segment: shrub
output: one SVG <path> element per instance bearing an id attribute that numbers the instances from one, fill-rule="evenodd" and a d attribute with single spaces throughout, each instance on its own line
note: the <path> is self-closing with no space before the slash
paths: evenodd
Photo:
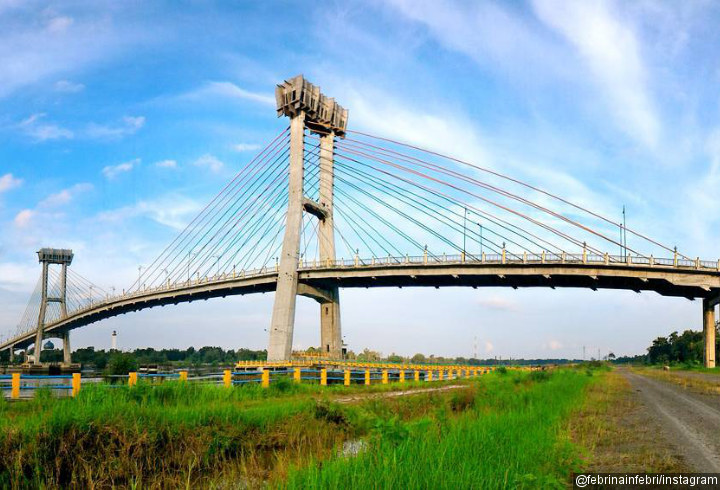
<path id="1" fill-rule="evenodd" d="M 136 359 L 133 355 L 126 353 L 115 353 L 111 357 L 106 370 L 106 373 L 110 375 L 126 375 L 130 372 L 136 372 L 138 368 L 138 364 Z"/>

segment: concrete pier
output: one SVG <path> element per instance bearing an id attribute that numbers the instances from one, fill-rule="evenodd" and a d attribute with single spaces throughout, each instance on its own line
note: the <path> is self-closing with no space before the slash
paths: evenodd
<path id="1" fill-rule="evenodd" d="M 320 220 L 318 230 L 320 263 L 334 262 L 336 258 L 334 234 L 333 202 L 334 198 L 334 132 L 331 131 L 320 136 L 320 168 L 319 203 L 327 213 L 324 219 Z M 333 301 L 320 303 L 321 333 L 321 348 L 325 357 L 339 359 L 342 355 L 342 342 L 340 308 L 339 288 L 333 286 L 328 292 Z"/>
<path id="2" fill-rule="evenodd" d="M 707 368 L 714 368 L 716 364 L 715 355 L 715 340 L 716 335 L 715 316 L 715 307 L 707 298 L 703 300 L 703 320 L 704 342 L 705 346 L 704 353 L 704 366 Z"/>
<path id="3" fill-rule="evenodd" d="M 334 265 L 335 254 L 333 209 L 334 175 L 334 139 L 336 135 L 344 136 L 347 119 L 347 111 L 320 92 L 320 88 L 308 82 L 300 75 L 276 87 L 277 114 L 290 117 L 289 198 L 285 233 L 278 268 L 277 284 L 269 337 L 268 360 L 274 361 L 291 359 L 296 302 L 299 286 L 298 279 L 299 253 L 303 211 L 319 219 L 318 234 L 318 246 L 321 263 Z M 313 297 L 320 302 L 322 349 L 327 357 L 340 358 L 342 351 L 339 292 L 337 287 L 322 291 L 302 285 L 306 295 Z M 305 134 L 306 129 L 320 137 L 320 183 L 318 203 L 305 196 L 304 183 Z"/>
<path id="4" fill-rule="evenodd" d="M 287 360 L 291 357 L 298 281 L 298 274 L 299 250 L 303 211 L 304 144 L 305 116 L 303 111 L 291 117 L 290 142 L 289 199 L 285 233 L 278 268 L 277 285 L 270 329 L 268 356 L 268 361 Z"/>

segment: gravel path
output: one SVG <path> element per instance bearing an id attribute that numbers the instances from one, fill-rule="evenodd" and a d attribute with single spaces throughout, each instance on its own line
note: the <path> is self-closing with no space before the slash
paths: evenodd
<path id="1" fill-rule="evenodd" d="M 440 387 L 432 388 L 385 392 L 366 394 L 360 394 L 346 397 L 336 398 L 332 401 L 339 403 L 351 403 L 370 399 L 387 398 L 399 397 L 426 393 L 447 391 L 467 387 L 467 385 L 449 385 Z"/>
<path id="2" fill-rule="evenodd" d="M 623 370 L 623 374 L 640 397 L 669 440 L 672 440 L 688 464 L 699 472 L 720 473 L 720 412 L 720 397 L 694 393 L 677 386 Z"/>

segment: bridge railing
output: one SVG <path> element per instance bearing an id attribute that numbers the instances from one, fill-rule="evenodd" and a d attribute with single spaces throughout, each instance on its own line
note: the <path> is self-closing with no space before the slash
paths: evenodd
<path id="1" fill-rule="evenodd" d="M 342 363 L 333 363 L 326 365 L 318 365 L 289 367 L 269 366 L 259 365 L 247 370 L 225 370 L 220 374 L 215 374 L 189 377 L 187 369 L 172 373 L 147 374 L 132 372 L 127 375 L 112 376 L 110 380 L 96 377 L 83 379 L 80 373 L 65 375 L 31 375 L 16 373 L 9 375 L 0 375 L 0 396 L 15 400 L 32 398 L 38 389 L 49 389 L 55 397 L 78 396 L 84 383 L 101 384 L 112 388 L 135 387 L 142 379 L 145 384 L 155 385 L 164 382 L 193 382 L 220 385 L 229 388 L 240 385 L 259 385 L 266 389 L 279 380 L 291 380 L 297 383 L 308 383 L 322 386 L 333 385 L 368 385 L 425 381 L 426 382 L 478 377 L 492 372 L 496 368 L 484 366 L 406 366 L 394 367 L 341 365 Z M 510 367 L 516 370 L 531 370 L 537 368 L 529 367 Z"/>
<path id="2" fill-rule="evenodd" d="M 500 253 L 469 253 L 435 255 L 428 252 L 422 255 L 414 255 L 361 258 L 357 256 L 353 258 L 323 261 L 319 260 L 302 260 L 299 264 L 300 270 L 319 270 L 333 268 L 350 268 L 414 266 L 432 266 L 454 264 L 487 264 L 491 265 L 528 263 L 537 264 L 578 264 L 598 266 L 626 267 L 643 266 L 679 269 L 689 269 L 720 272 L 720 260 L 713 261 L 675 257 L 671 258 L 656 258 L 652 256 L 596 254 L 581 253 L 523 252 L 519 253 L 504 250 Z M 164 283 L 149 288 L 144 286 L 129 292 L 124 291 L 120 294 L 107 296 L 102 300 L 89 303 L 71 311 L 53 323 L 62 321 L 69 317 L 79 315 L 118 303 L 140 297 L 145 297 L 155 292 L 185 291 L 193 287 L 249 278 L 269 277 L 277 274 L 277 265 L 273 266 L 213 275 L 208 277 L 191 276 L 188 280 Z M 29 332 L 25 332 L 15 337 L 22 337 Z"/>

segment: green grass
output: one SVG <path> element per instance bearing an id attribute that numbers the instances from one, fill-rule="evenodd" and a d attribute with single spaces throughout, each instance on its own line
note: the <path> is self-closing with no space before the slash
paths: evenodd
<path id="1" fill-rule="evenodd" d="M 266 389 L 251 385 L 232 389 L 200 384 L 172 382 L 152 386 L 143 382 L 133 388 L 86 384 L 76 399 L 53 399 L 48 391 L 38 391 L 34 401 L 0 405 L 0 488 L 119 487 L 154 488 L 222 488 L 274 486 L 294 488 L 449 488 L 478 488 L 558 486 L 565 481 L 574 462 L 573 449 L 563 438 L 563 422 L 591 378 L 584 370 L 561 370 L 551 374 L 508 371 L 463 381 L 342 387 L 279 382 Z M 461 389 L 390 398 L 371 397 L 356 403 L 336 403 L 337 396 L 377 393 L 415 387 L 437 387 L 449 384 L 465 385 Z M 345 441 L 362 441 L 370 449 L 351 459 L 340 455 L 339 449 Z"/>
<path id="2" fill-rule="evenodd" d="M 578 464 L 574 449 L 564 435 L 566 418 L 582 398 L 585 386 L 593 378 L 581 370 L 562 370 L 549 375 L 514 373 L 487 377 L 475 397 L 472 409 L 455 417 L 441 411 L 433 416 L 406 423 L 393 419 L 377 430 L 368 450 L 353 458 L 340 457 L 293 470 L 285 482 L 278 482 L 278 486 L 289 488 L 382 488 L 386 489 L 445 488 L 564 488 L 571 472 Z"/>

